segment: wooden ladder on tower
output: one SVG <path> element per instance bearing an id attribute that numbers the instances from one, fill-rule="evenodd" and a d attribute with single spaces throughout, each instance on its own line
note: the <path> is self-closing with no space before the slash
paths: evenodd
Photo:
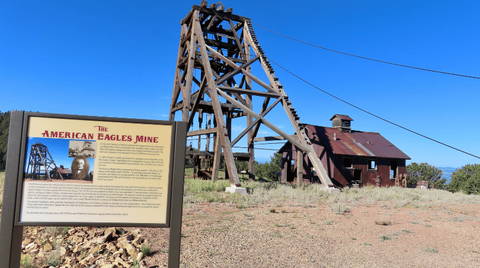
<path id="1" fill-rule="evenodd" d="M 217 180 L 221 157 L 224 157 L 226 170 L 232 186 L 241 186 L 235 164 L 236 155 L 231 148 L 246 136 L 248 152 L 246 153 L 249 163 L 249 176 L 254 177 L 254 141 L 263 140 L 257 136 L 261 125 L 265 126 L 279 135 L 282 139 L 287 140 L 296 146 L 300 158 L 306 154 L 316 171 L 322 184 L 327 187 L 332 187 L 333 185 L 322 163 L 316 154 L 304 127 L 277 77 L 269 61 L 259 44 L 249 18 L 232 14 L 232 8 L 226 9 L 221 3 L 213 4 L 209 8 L 204 0 L 199 7 L 194 5 L 189 13 L 181 22 L 182 26 L 169 119 L 173 121 L 177 111 L 182 113 L 181 120 L 188 122 L 189 130 L 195 118 L 199 120 L 199 129 L 189 131 L 187 137 L 213 136 L 213 151 L 207 154 L 213 156 L 212 180 Z M 286 133 L 264 117 L 277 105 L 282 105 L 296 133 L 292 136 Z M 246 127 L 237 137 L 232 137 L 232 120 L 246 118 Z M 260 64 L 269 81 L 263 81 L 252 73 L 253 64 Z M 207 125 L 203 130 L 201 124 L 204 113 L 214 117 L 214 127 Z M 260 111 L 253 111 L 253 98 L 262 103 Z"/>

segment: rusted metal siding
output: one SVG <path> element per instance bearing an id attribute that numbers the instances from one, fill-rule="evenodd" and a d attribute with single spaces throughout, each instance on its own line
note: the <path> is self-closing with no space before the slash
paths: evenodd
<path id="1" fill-rule="evenodd" d="M 395 179 L 390 177 L 391 167 L 392 163 L 396 165 L 395 173 L 398 175 L 405 174 L 405 169 L 406 159 L 411 159 L 378 133 L 372 132 L 367 132 L 353 131 L 353 133 L 345 133 L 333 128 L 321 127 L 311 125 L 307 125 L 309 138 L 311 139 L 315 152 L 319 157 L 333 183 L 338 187 L 343 187 L 355 182 L 356 176 L 361 178 L 360 186 L 375 185 L 377 177 L 381 177 L 381 187 L 395 186 Z M 296 147 L 287 142 L 280 151 L 283 152 L 283 159 L 282 182 L 296 181 L 296 167 L 291 167 L 291 160 L 296 161 Z M 312 173 L 311 166 L 306 156 L 304 159 L 304 183 L 317 182 L 318 178 Z M 347 168 L 343 167 L 343 162 L 344 158 L 350 158 L 352 163 L 351 167 Z M 376 169 L 372 170 L 368 169 L 369 160 L 374 160 L 376 164 Z"/>

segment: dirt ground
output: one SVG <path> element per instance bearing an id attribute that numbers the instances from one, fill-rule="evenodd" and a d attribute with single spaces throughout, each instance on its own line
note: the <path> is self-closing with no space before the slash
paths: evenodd
<path id="1" fill-rule="evenodd" d="M 387 202 L 377 203 L 370 205 L 350 206 L 350 211 L 344 214 L 335 214 L 326 203 L 308 207 L 284 204 L 273 208 L 267 204 L 254 208 L 237 208 L 232 204 L 216 203 L 189 204 L 184 206 L 183 217 L 181 255 L 181 267 L 480 267 L 480 224 L 479 205 L 458 203 L 429 205 L 425 204 L 420 207 L 404 207 L 398 208 Z M 147 267 L 167 267 L 169 229 L 147 229 L 141 229 L 155 253 L 145 259 Z"/>

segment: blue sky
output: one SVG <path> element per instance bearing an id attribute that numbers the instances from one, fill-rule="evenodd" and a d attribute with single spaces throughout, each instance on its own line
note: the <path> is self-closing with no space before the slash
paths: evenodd
<path id="1" fill-rule="evenodd" d="M 475 1 L 258 1 L 222 1 L 226 7 L 232 7 L 235 14 L 251 18 L 259 41 L 267 57 L 320 88 L 344 100 L 405 127 L 476 155 L 480 155 L 478 108 L 480 80 L 446 75 L 398 67 L 360 59 L 315 48 L 278 36 L 255 25 L 259 25 L 306 42 L 349 53 L 407 65 L 475 76 L 480 76 L 480 36 L 478 32 L 480 25 L 480 2 Z M 70 114 L 168 120 L 180 33 L 180 21 L 197 1 L 25 1 L 3 1 L 0 7 L 0 111 L 21 110 Z M 425 162 L 437 166 L 460 167 L 467 164 L 480 163 L 479 159 L 458 152 L 415 135 L 372 117 L 333 98 L 304 83 L 273 64 L 277 74 L 303 123 L 330 126 L 330 117 L 335 114 L 346 114 L 353 118 L 352 129 L 380 133 L 412 158 L 413 162 Z M 275 115 L 271 121 L 288 133 L 293 133 L 288 120 L 281 114 Z M 256 154 L 260 162 L 268 160 L 273 151 L 262 150 Z"/>

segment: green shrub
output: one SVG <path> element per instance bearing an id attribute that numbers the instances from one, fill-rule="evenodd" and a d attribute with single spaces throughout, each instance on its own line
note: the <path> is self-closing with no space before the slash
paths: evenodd
<path id="1" fill-rule="evenodd" d="M 141 247 L 141 249 L 140 249 L 143 255 L 143 256 L 147 256 L 151 254 L 152 252 L 152 251 L 151 247 L 147 244 L 143 244 Z"/>
<path id="2" fill-rule="evenodd" d="M 35 268 L 35 266 L 33 262 L 33 257 L 29 256 L 31 255 L 26 255 L 22 254 L 21 256 L 20 265 L 21 268 Z"/>
<path id="3" fill-rule="evenodd" d="M 47 264 L 50 266 L 58 267 L 59 266 L 62 264 L 61 256 L 59 250 L 54 250 L 50 252 L 51 253 L 47 255 Z"/>

